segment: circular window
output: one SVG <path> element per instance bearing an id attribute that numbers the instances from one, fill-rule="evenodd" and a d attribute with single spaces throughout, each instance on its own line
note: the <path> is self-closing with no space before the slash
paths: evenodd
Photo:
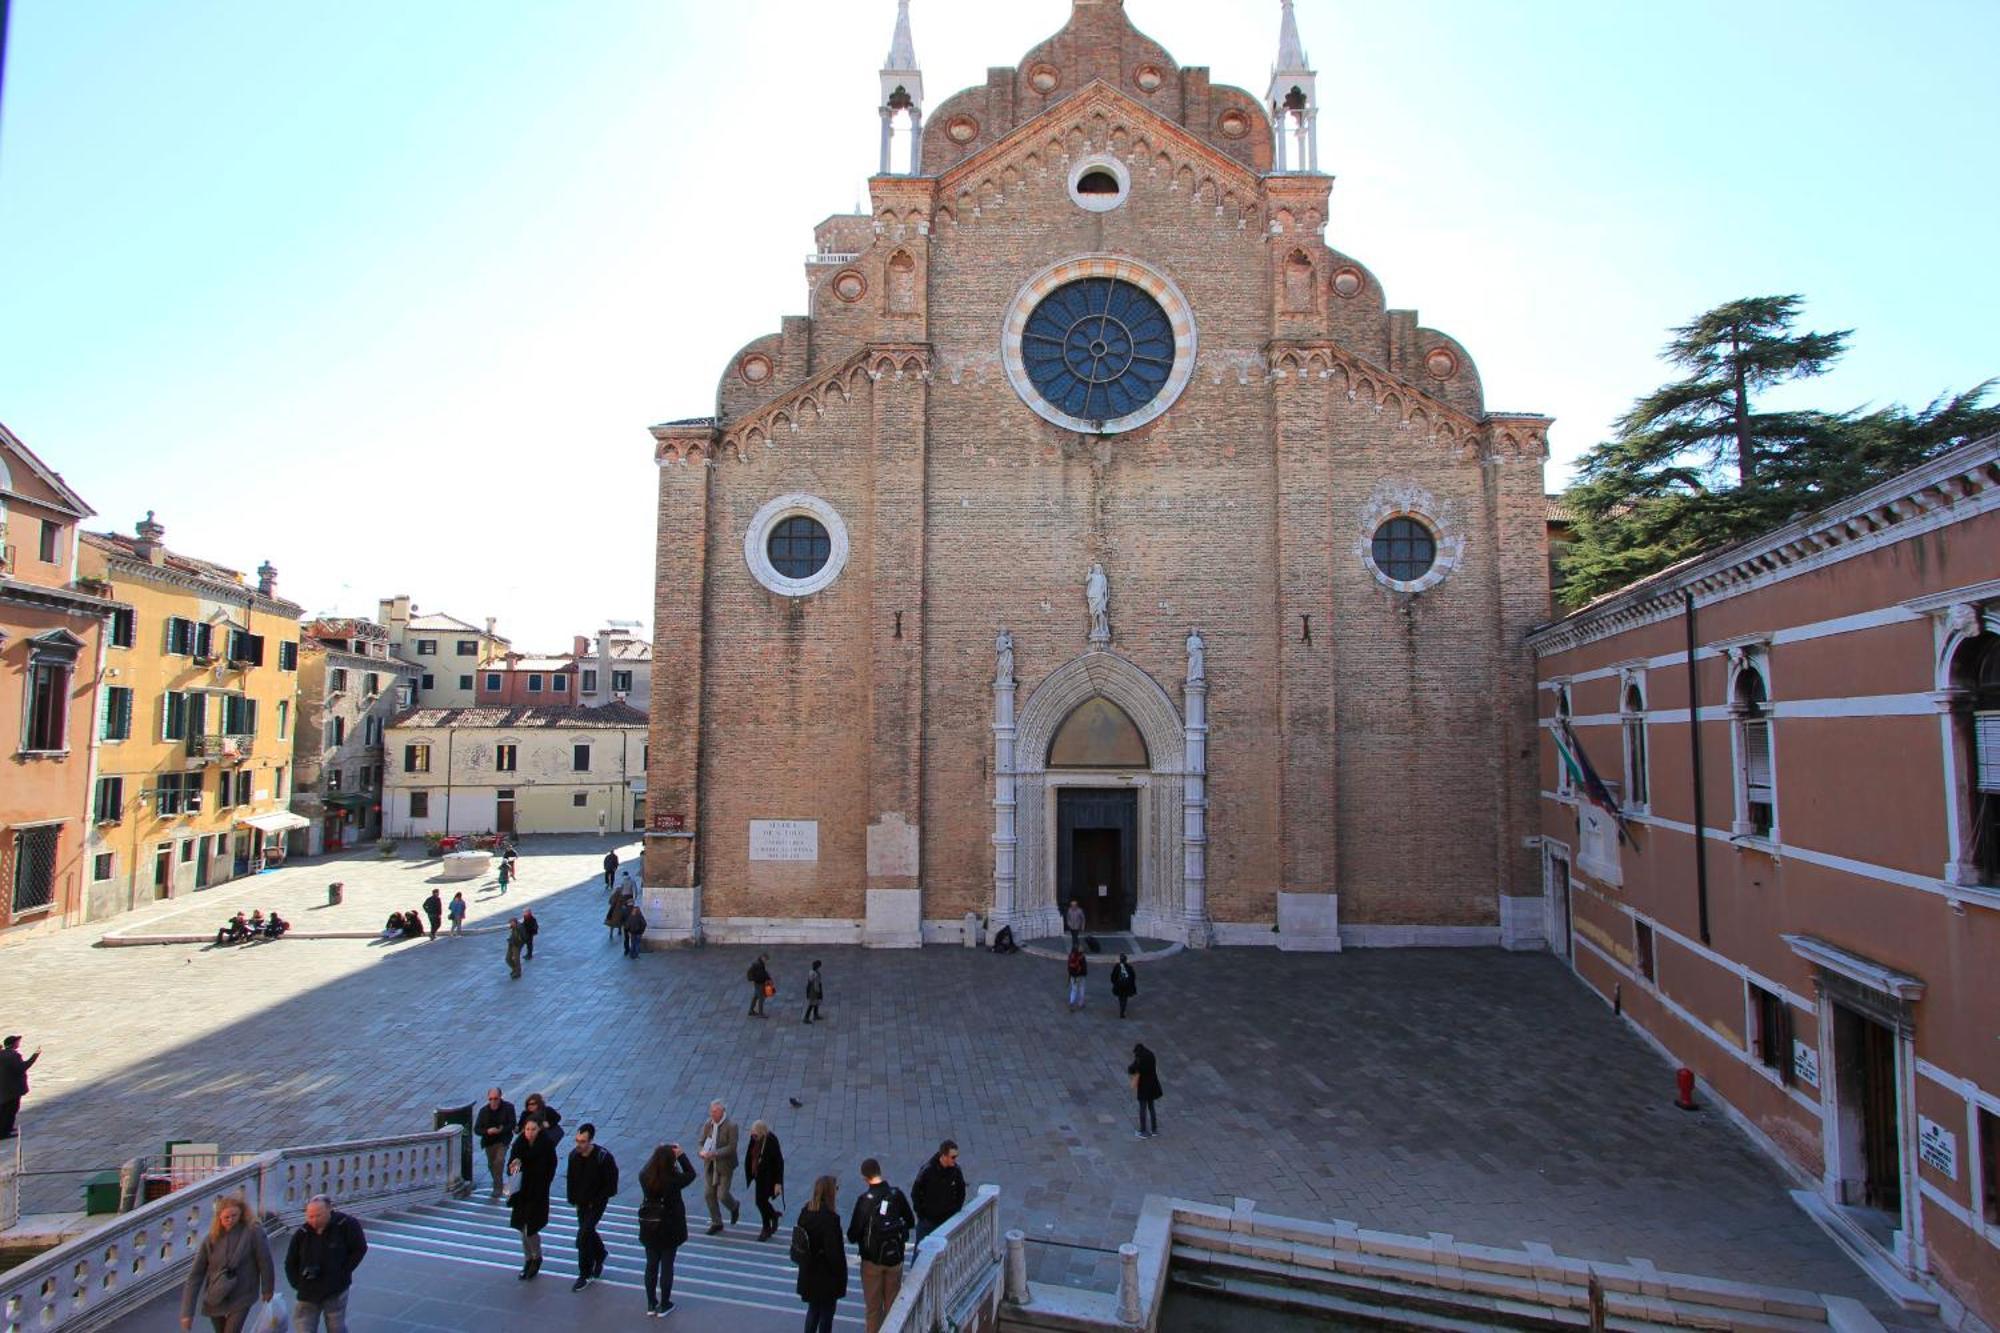
<path id="1" fill-rule="evenodd" d="M 1073 164 L 1068 175 L 1068 186 L 1071 200 L 1086 211 L 1105 212 L 1117 208 L 1124 202 L 1130 187 L 1130 175 L 1124 163 L 1114 156 L 1101 154 L 1086 157 Z"/>
<path id="2" fill-rule="evenodd" d="M 831 539 L 825 527 L 810 515 L 795 514 L 784 518 L 774 525 L 766 542 L 767 555 L 773 568 L 786 578 L 803 580 L 819 572 L 826 565 L 831 553 Z"/>
<path id="3" fill-rule="evenodd" d="M 1437 548 L 1435 535 L 1426 525 L 1408 515 L 1388 519 L 1378 527 L 1373 537 L 1371 555 L 1374 565 L 1388 579 L 1402 583 L 1415 582 L 1431 571 L 1436 560 Z"/>
<path id="4" fill-rule="evenodd" d="M 743 358 L 739 366 L 739 373 L 746 382 L 753 384 L 759 384 L 770 378 L 772 371 L 772 364 L 768 357 L 761 354 L 752 354 Z"/>
<path id="5" fill-rule="evenodd" d="M 810 595 L 828 586 L 838 577 L 848 557 L 848 538 L 844 523 L 829 504 L 815 496 L 796 494 L 774 498 L 757 512 L 745 533 L 745 560 L 757 582 L 775 593 L 795 597 Z"/>
<path id="6" fill-rule="evenodd" d="M 1092 422 L 1129 416 L 1153 400 L 1164 386 L 1174 361 L 1173 331 L 1160 304 L 1135 284 L 1108 278 L 1089 278 L 1067 284 L 1046 297 L 1030 316 L 1025 330 L 1023 353 L 1031 383 L 1048 401 L 1069 415 Z"/>
<path id="7" fill-rule="evenodd" d="M 1362 277 L 1359 271 L 1350 267 L 1344 267 L 1335 272 L 1332 279 L 1332 287 L 1337 296 L 1344 298 L 1352 298 L 1360 293 L 1364 285 Z"/>
<path id="8" fill-rule="evenodd" d="M 1220 116 L 1217 123 L 1218 131 L 1227 138 L 1238 139 L 1245 137 L 1251 129 L 1251 122 L 1249 116 L 1239 109 L 1230 109 Z"/>
<path id="9" fill-rule="evenodd" d="M 1134 261 L 1110 256 L 1091 256 L 1051 266 L 1017 294 L 1003 329 L 1003 359 L 1010 381 L 1032 409 L 1055 425 L 1082 433 L 1114 433 L 1133 429 L 1154 419 L 1172 405 L 1192 374 L 1196 333 L 1185 299 L 1168 278 Z"/>
<path id="10" fill-rule="evenodd" d="M 860 299 L 868 289 L 865 279 L 858 271 L 850 269 L 842 272 L 835 277 L 832 286 L 833 294 L 842 301 L 851 303 Z"/>
<path id="11" fill-rule="evenodd" d="M 1029 71 L 1028 82 L 1035 91 L 1045 94 L 1054 90 L 1060 82 L 1060 73 L 1054 66 L 1046 64 L 1038 64 Z"/>
<path id="12" fill-rule="evenodd" d="M 1144 92 L 1151 93 L 1160 88 L 1165 80 L 1164 74 L 1157 66 L 1146 65 L 1141 67 L 1135 72 L 1134 83 Z"/>
<path id="13" fill-rule="evenodd" d="M 953 142 L 959 144 L 968 143 L 978 135 L 978 124 L 972 117 L 964 115 L 954 116 L 946 125 L 945 131 L 948 138 Z"/>

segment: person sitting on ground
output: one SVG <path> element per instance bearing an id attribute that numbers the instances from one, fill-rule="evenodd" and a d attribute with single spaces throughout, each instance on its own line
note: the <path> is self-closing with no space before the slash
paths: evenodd
<path id="1" fill-rule="evenodd" d="M 422 938 L 425 933 L 425 928 L 420 915 L 415 909 L 403 913 L 401 924 L 403 935 L 407 938 Z"/>
<path id="2" fill-rule="evenodd" d="M 265 918 L 261 909 L 253 909 L 248 920 L 248 929 L 252 935 L 261 934 L 264 926 Z"/>
<path id="3" fill-rule="evenodd" d="M 290 929 L 290 923 L 282 919 L 277 910 L 273 909 L 266 918 L 264 926 L 264 936 L 268 939 L 277 939 Z"/>
<path id="4" fill-rule="evenodd" d="M 390 938 L 398 937 L 402 934 L 404 924 L 402 914 L 393 911 L 388 918 L 381 933 L 383 937 Z"/>
<path id="5" fill-rule="evenodd" d="M 218 929 L 216 940 L 218 946 L 238 943 L 250 937 L 250 928 L 243 912 L 239 911 L 224 926 Z"/>

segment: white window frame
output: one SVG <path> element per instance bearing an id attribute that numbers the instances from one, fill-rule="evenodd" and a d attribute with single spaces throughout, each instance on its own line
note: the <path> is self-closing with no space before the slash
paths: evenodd
<path id="1" fill-rule="evenodd" d="M 1941 876 L 1947 884 L 1968 888 L 2000 888 L 1983 875 L 1974 851 L 1978 810 L 1978 749 L 1971 710 L 1971 692 L 1959 682 L 1958 656 L 1984 634 L 2000 634 L 2000 603 L 1983 604 L 1967 601 L 1933 609 L 1938 652 L 1933 703 L 1939 715 L 1942 752 L 1947 791 L 1946 813 L 1948 857 Z"/>
<path id="2" fill-rule="evenodd" d="M 1650 812 L 1650 741 L 1644 672 L 1628 671 L 1621 674 L 1619 699 L 1624 776 L 1623 803 L 1627 812 L 1642 815 Z M 1638 693 L 1638 710 L 1634 711 L 1630 708 L 1631 694 Z"/>
<path id="3" fill-rule="evenodd" d="M 1773 685 L 1768 648 L 1762 644 L 1732 646 L 1728 651 L 1727 706 L 1731 721 L 1733 816 L 1731 838 L 1750 844 L 1774 848 L 1782 843 Z M 1771 821 L 1768 831 L 1759 832 L 1750 818 L 1749 728 L 1753 726 L 1762 726 L 1764 737 Z M 1763 697 L 1760 716 L 1752 720 L 1737 701 L 1741 681 L 1753 674 L 1762 686 Z"/>
<path id="4" fill-rule="evenodd" d="M 803 493 L 792 493 L 769 500 L 754 515 L 745 531 L 744 554 L 751 575 L 765 588 L 784 597 L 805 597 L 829 587 L 840 575 L 849 557 L 849 538 L 846 525 L 833 506 L 818 497 Z M 830 547 L 827 561 L 819 570 L 804 578 L 792 578 L 780 573 L 770 561 L 768 547 L 772 530 L 786 518 L 803 515 L 817 520 L 828 533 Z"/>

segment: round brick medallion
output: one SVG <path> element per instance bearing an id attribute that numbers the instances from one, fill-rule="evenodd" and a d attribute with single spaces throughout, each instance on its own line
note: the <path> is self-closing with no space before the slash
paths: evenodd
<path id="1" fill-rule="evenodd" d="M 1060 73 L 1054 66 L 1042 63 L 1031 68 L 1027 76 L 1030 87 L 1039 93 L 1046 94 L 1055 90 L 1060 83 Z"/>
<path id="2" fill-rule="evenodd" d="M 1431 349 L 1425 360 L 1425 369 L 1433 377 L 1439 380 L 1448 380 L 1454 376 L 1458 368 L 1458 358 L 1449 350 L 1442 347 Z"/>
<path id="3" fill-rule="evenodd" d="M 970 115 L 959 115 L 954 117 L 946 124 L 945 131 L 946 135 L 952 142 L 963 145 L 970 142 L 977 137 L 979 130 L 978 122 Z"/>
<path id="4" fill-rule="evenodd" d="M 738 373 L 745 382 L 754 385 L 764 383 L 770 379 L 773 369 L 770 359 L 761 353 L 754 353 L 744 357 L 739 364 Z"/>
<path id="5" fill-rule="evenodd" d="M 1335 294 L 1343 298 L 1352 298 L 1360 293 L 1364 285 L 1360 271 L 1350 267 L 1344 267 L 1335 272 L 1331 281 L 1332 288 Z"/>
<path id="6" fill-rule="evenodd" d="M 1139 67 L 1133 77 L 1135 85 L 1142 91 L 1150 93 L 1158 90 L 1165 81 L 1164 73 L 1156 66 L 1150 64 Z"/>
<path id="7" fill-rule="evenodd" d="M 1222 113 L 1217 122 L 1217 131 L 1225 137 L 1232 139 L 1241 139 L 1249 133 L 1251 126 L 1251 118 L 1239 108 L 1232 108 Z"/>
<path id="8" fill-rule="evenodd" d="M 837 298 L 845 302 L 851 303 L 860 299 L 867 292 L 867 282 L 859 270 L 847 269 L 838 274 L 832 281 L 832 291 Z"/>

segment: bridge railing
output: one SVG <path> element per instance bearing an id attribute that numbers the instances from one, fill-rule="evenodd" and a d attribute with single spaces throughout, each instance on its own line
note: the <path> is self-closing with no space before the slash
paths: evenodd
<path id="1" fill-rule="evenodd" d="M 324 1192 L 344 1211 L 370 1212 L 444 1196 L 458 1184 L 456 1140 L 460 1130 L 456 1127 L 410 1135 L 267 1152 L 214 1172 L 0 1274 L 0 1333 L 87 1333 L 145 1304 L 184 1280 L 210 1222 L 215 1199 L 240 1192 L 262 1223 L 298 1224 L 308 1199 Z"/>
<path id="2" fill-rule="evenodd" d="M 881 1333 L 935 1333 L 942 1329 L 984 1326 L 973 1315 L 981 1306 L 996 1310 L 1001 1294 L 1002 1237 L 999 1226 L 998 1185 L 980 1185 L 977 1196 L 959 1213 L 925 1238 L 883 1323 Z"/>

